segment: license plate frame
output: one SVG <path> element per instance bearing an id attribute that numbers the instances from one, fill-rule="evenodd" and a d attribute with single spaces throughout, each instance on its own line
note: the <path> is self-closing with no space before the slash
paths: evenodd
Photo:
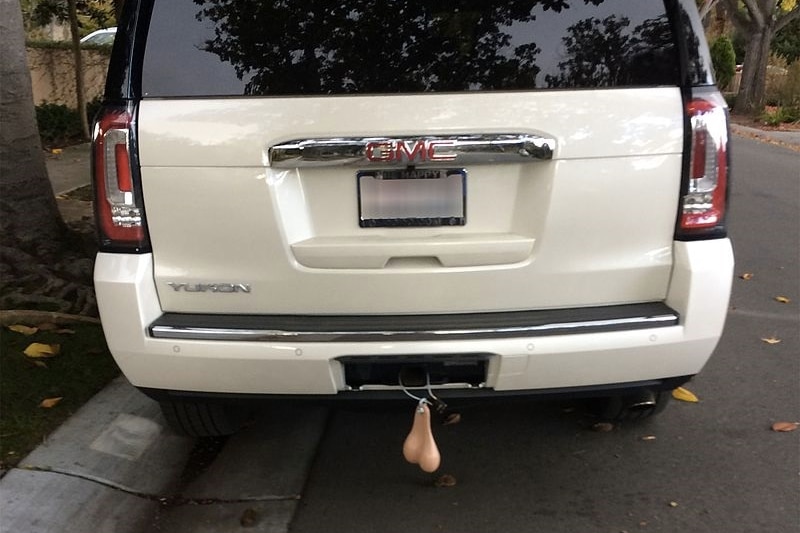
<path id="1" fill-rule="evenodd" d="M 363 228 L 386 227 L 419 227 L 462 226 L 466 224 L 466 215 L 467 173 L 465 169 L 450 169 L 405 169 L 361 170 L 356 173 L 359 215 L 359 226 Z"/>

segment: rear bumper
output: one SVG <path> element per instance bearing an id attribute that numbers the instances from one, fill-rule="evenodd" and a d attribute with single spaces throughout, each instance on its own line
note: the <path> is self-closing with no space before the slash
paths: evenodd
<path id="1" fill-rule="evenodd" d="M 249 340 L 224 336 L 192 337 L 191 324 L 179 334 L 165 334 L 151 325 L 165 323 L 153 282 L 152 255 L 100 254 L 96 261 L 95 280 L 98 302 L 108 345 L 124 374 L 137 387 L 156 390 L 241 395 L 340 395 L 347 389 L 342 359 L 375 356 L 421 358 L 439 354 L 450 356 L 482 354 L 486 360 L 486 378 L 481 389 L 498 393 L 527 393 L 611 388 L 624 384 L 651 384 L 657 387 L 664 379 L 695 375 L 702 369 L 720 339 L 727 311 L 733 272 L 733 256 L 729 239 L 674 243 L 674 265 L 668 296 L 659 308 L 673 310 L 679 319 L 608 328 L 581 328 L 577 334 L 568 327 L 544 332 L 535 329 L 488 335 L 427 335 L 415 337 L 384 335 L 362 337 L 332 336 L 301 337 L 281 335 L 255 335 Z M 168 321 L 166 330 L 176 331 Z"/>

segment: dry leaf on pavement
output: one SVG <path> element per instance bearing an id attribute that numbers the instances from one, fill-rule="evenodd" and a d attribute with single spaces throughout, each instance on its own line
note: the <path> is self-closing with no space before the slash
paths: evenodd
<path id="1" fill-rule="evenodd" d="M 31 358 L 50 358 L 59 355 L 60 351 L 60 344 L 31 343 L 24 351 L 25 355 Z"/>
<path id="2" fill-rule="evenodd" d="M 609 432 L 613 431 L 615 427 L 613 423 L 607 422 L 598 422 L 593 425 L 591 429 L 596 432 Z"/>
<path id="3" fill-rule="evenodd" d="M 698 397 L 693 393 L 687 389 L 682 387 L 678 387 L 672 391 L 672 396 L 677 400 L 686 402 L 695 403 L 699 402 Z"/>
<path id="4" fill-rule="evenodd" d="M 743 273 L 742 275 L 738 276 L 743 280 L 749 281 L 749 280 L 753 279 L 754 275 L 755 274 L 751 273 L 747 272 L 748 273 Z"/>
<path id="5" fill-rule="evenodd" d="M 16 324 L 8 326 L 8 329 L 14 332 L 24 334 L 22 335 L 29 336 L 35 334 L 39 329 L 35 327 L 31 327 L 23 325 Z"/>
<path id="6" fill-rule="evenodd" d="M 761 340 L 765 343 L 772 345 L 777 344 L 781 342 L 781 339 L 776 338 L 773 336 L 771 337 L 761 338 Z"/>
<path id="7" fill-rule="evenodd" d="M 258 512 L 253 508 L 246 508 L 240 518 L 240 525 L 244 528 L 251 528 L 255 526 L 258 522 L 259 516 Z"/>
<path id="8" fill-rule="evenodd" d="M 788 432 L 795 431 L 800 425 L 800 423 L 794 422 L 777 422 L 772 425 L 771 429 L 776 432 Z"/>
<path id="9" fill-rule="evenodd" d="M 449 474 L 443 474 L 436 479 L 434 483 L 435 486 L 441 488 L 448 487 L 452 487 L 456 486 L 457 482 L 455 477 Z"/>
<path id="10" fill-rule="evenodd" d="M 791 302 L 791 301 L 788 297 L 782 296 L 777 296 L 773 299 L 777 302 L 787 304 Z"/>
<path id="11" fill-rule="evenodd" d="M 39 407 L 48 409 L 54 407 L 60 403 L 63 398 L 64 397 L 56 397 L 52 398 L 48 398 L 44 400 L 40 403 Z"/>
<path id="12" fill-rule="evenodd" d="M 461 419 L 461 415 L 458 413 L 452 413 L 441 423 L 444 425 L 454 425 L 460 423 Z"/>

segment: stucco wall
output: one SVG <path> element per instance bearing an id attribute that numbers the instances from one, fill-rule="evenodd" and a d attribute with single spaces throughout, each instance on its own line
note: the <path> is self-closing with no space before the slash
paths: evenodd
<path id="1" fill-rule="evenodd" d="M 72 108 L 77 108 L 74 64 L 72 50 L 65 48 L 41 48 L 28 46 L 27 50 L 28 62 L 31 74 L 34 101 L 36 105 L 46 102 L 66 105 Z M 93 49 L 83 49 L 82 53 L 85 93 L 87 102 L 103 94 L 109 57 L 107 51 Z"/>

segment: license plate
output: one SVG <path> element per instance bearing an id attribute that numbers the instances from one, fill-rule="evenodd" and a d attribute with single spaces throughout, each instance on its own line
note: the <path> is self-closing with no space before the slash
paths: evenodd
<path id="1" fill-rule="evenodd" d="M 399 227 L 452 226 L 465 225 L 466 171 L 462 169 L 407 169 L 397 170 L 358 171 L 357 175 L 359 198 L 359 226 L 364 227 Z"/>

